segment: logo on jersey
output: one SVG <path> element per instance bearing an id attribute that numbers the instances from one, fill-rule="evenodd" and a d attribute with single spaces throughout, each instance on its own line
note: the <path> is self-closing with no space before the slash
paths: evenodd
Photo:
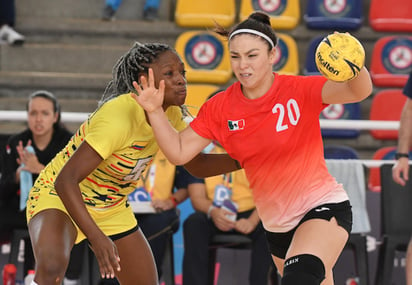
<path id="1" fill-rule="evenodd" d="M 239 120 L 231 121 L 233 120 L 228 120 L 228 127 L 230 131 L 232 131 L 243 130 L 245 125 L 245 120 L 243 119 Z"/>
<path id="2" fill-rule="evenodd" d="M 331 208 L 323 207 L 319 207 L 321 208 L 316 208 L 315 211 L 318 212 L 329 211 L 330 209 Z"/>

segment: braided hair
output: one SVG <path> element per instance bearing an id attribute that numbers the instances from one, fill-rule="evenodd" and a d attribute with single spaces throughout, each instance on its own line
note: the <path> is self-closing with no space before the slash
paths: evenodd
<path id="1" fill-rule="evenodd" d="M 174 51 L 173 48 L 166 44 L 158 43 L 147 43 L 143 44 L 138 42 L 135 42 L 131 49 L 119 58 L 112 70 L 112 80 L 108 83 L 100 101 L 99 102 L 99 106 L 111 99 L 123 94 L 130 92 L 135 92 L 135 89 L 132 83 L 138 79 L 143 74 L 148 74 L 149 65 L 153 63 L 157 59 L 159 55 L 166 51 Z"/>

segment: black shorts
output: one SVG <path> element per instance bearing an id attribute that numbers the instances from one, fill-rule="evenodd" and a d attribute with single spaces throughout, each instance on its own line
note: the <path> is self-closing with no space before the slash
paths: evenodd
<path id="1" fill-rule="evenodd" d="M 129 230 L 118 234 L 108 236 L 113 240 L 114 241 L 115 241 L 124 237 L 130 234 L 139 230 L 139 226 L 138 225 L 133 228 Z"/>
<path id="2" fill-rule="evenodd" d="M 330 220 L 334 216 L 338 224 L 338 225 L 342 227 L 350 234 L 352 227 L 352 213 L 351 206 L 349 201 L 345 201 L 340 203 L 332 203 L 324 204 L 320 205 L 306 213 L 302 219 L 296 227 L 290 231 L 285 233 L 276 233 L 265 231 L 269 247 L 271 254 L 277 257 L 284 259 L 286 255 L 288 249 L 290 245 L 294 234 L 297 228 L 303 223 L 308 220 L 315 219 L 319 219 Z"/>

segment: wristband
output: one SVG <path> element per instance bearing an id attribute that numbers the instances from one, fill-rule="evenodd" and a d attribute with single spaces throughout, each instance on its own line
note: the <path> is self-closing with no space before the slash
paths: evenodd
<path id="1" fill-rule="evenodd" d="M 178 203 L 175 197 L 174 196 L 170 196 L 170 200 L 171 200 L 175 208 L 178 206 Z"/>
<path id="2" fill-rule="evenodd" d="M 401 153 L 397 152 L 395 155 L 395 159 L 398 160 L 398 159 L 403 157 L 408 158 L 409 158 L 409 154 L 407 153 Z"/>
<path id="3" fill-rule="evenodd" d="M 212 204 L 209 208 L 207 214 L 207 216 L 210 220 L 211 216 L 211 214 L 212 210 L 216 207 Z"/>

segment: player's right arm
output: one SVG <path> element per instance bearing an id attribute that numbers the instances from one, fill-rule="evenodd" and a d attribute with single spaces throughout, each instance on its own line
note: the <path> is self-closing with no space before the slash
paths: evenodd
<path id="1" fill-rule="evenodd" d="M 363 100 L 369 96 L 372 92 L 372 82 L 368 70 L 364 66 L 358 75 L 354 78 L 348 81 L 344 82 L 337 82 L 330 80 L 326 81 L 322 90 L 322 102 L 326 104 L 343 104 L 359 102 Z"/>
<path id="2" fill-rule="evenodd" d="M 181 165 L 185 164 L 195 157 L 199 153 L 212 141 L 199 135 L 189 126 L 179 132 L 174 129 L 170 123 L 163 109 L 165 81 L 160 81 L 159 85 L 159 89 L 156 89 L 154 79 L 153 70 L 149 69 L 147 81 L 146 77 L 142 76 L 140 82 L 140 86 L 136 81 L 132 83 L 139 94 L 133 95 L 135 100 L 144 108 L 148 117 L 156 139 L 159 146 L 170 162 L 176 165 Z"/>
<path id="3" fill-rule="evenodd" d="M 412 99 L 408 98 L 407 99 L 401 112 L 399 135 L 397 152 L 407 154 L 409 153 L 412 131 Z M 404 186 L 409 176 L 409 161 L 408 157 L 400 157 L 396 162 L 392 170 L 392 175 L 395 182 L 399 184 Z"/>

